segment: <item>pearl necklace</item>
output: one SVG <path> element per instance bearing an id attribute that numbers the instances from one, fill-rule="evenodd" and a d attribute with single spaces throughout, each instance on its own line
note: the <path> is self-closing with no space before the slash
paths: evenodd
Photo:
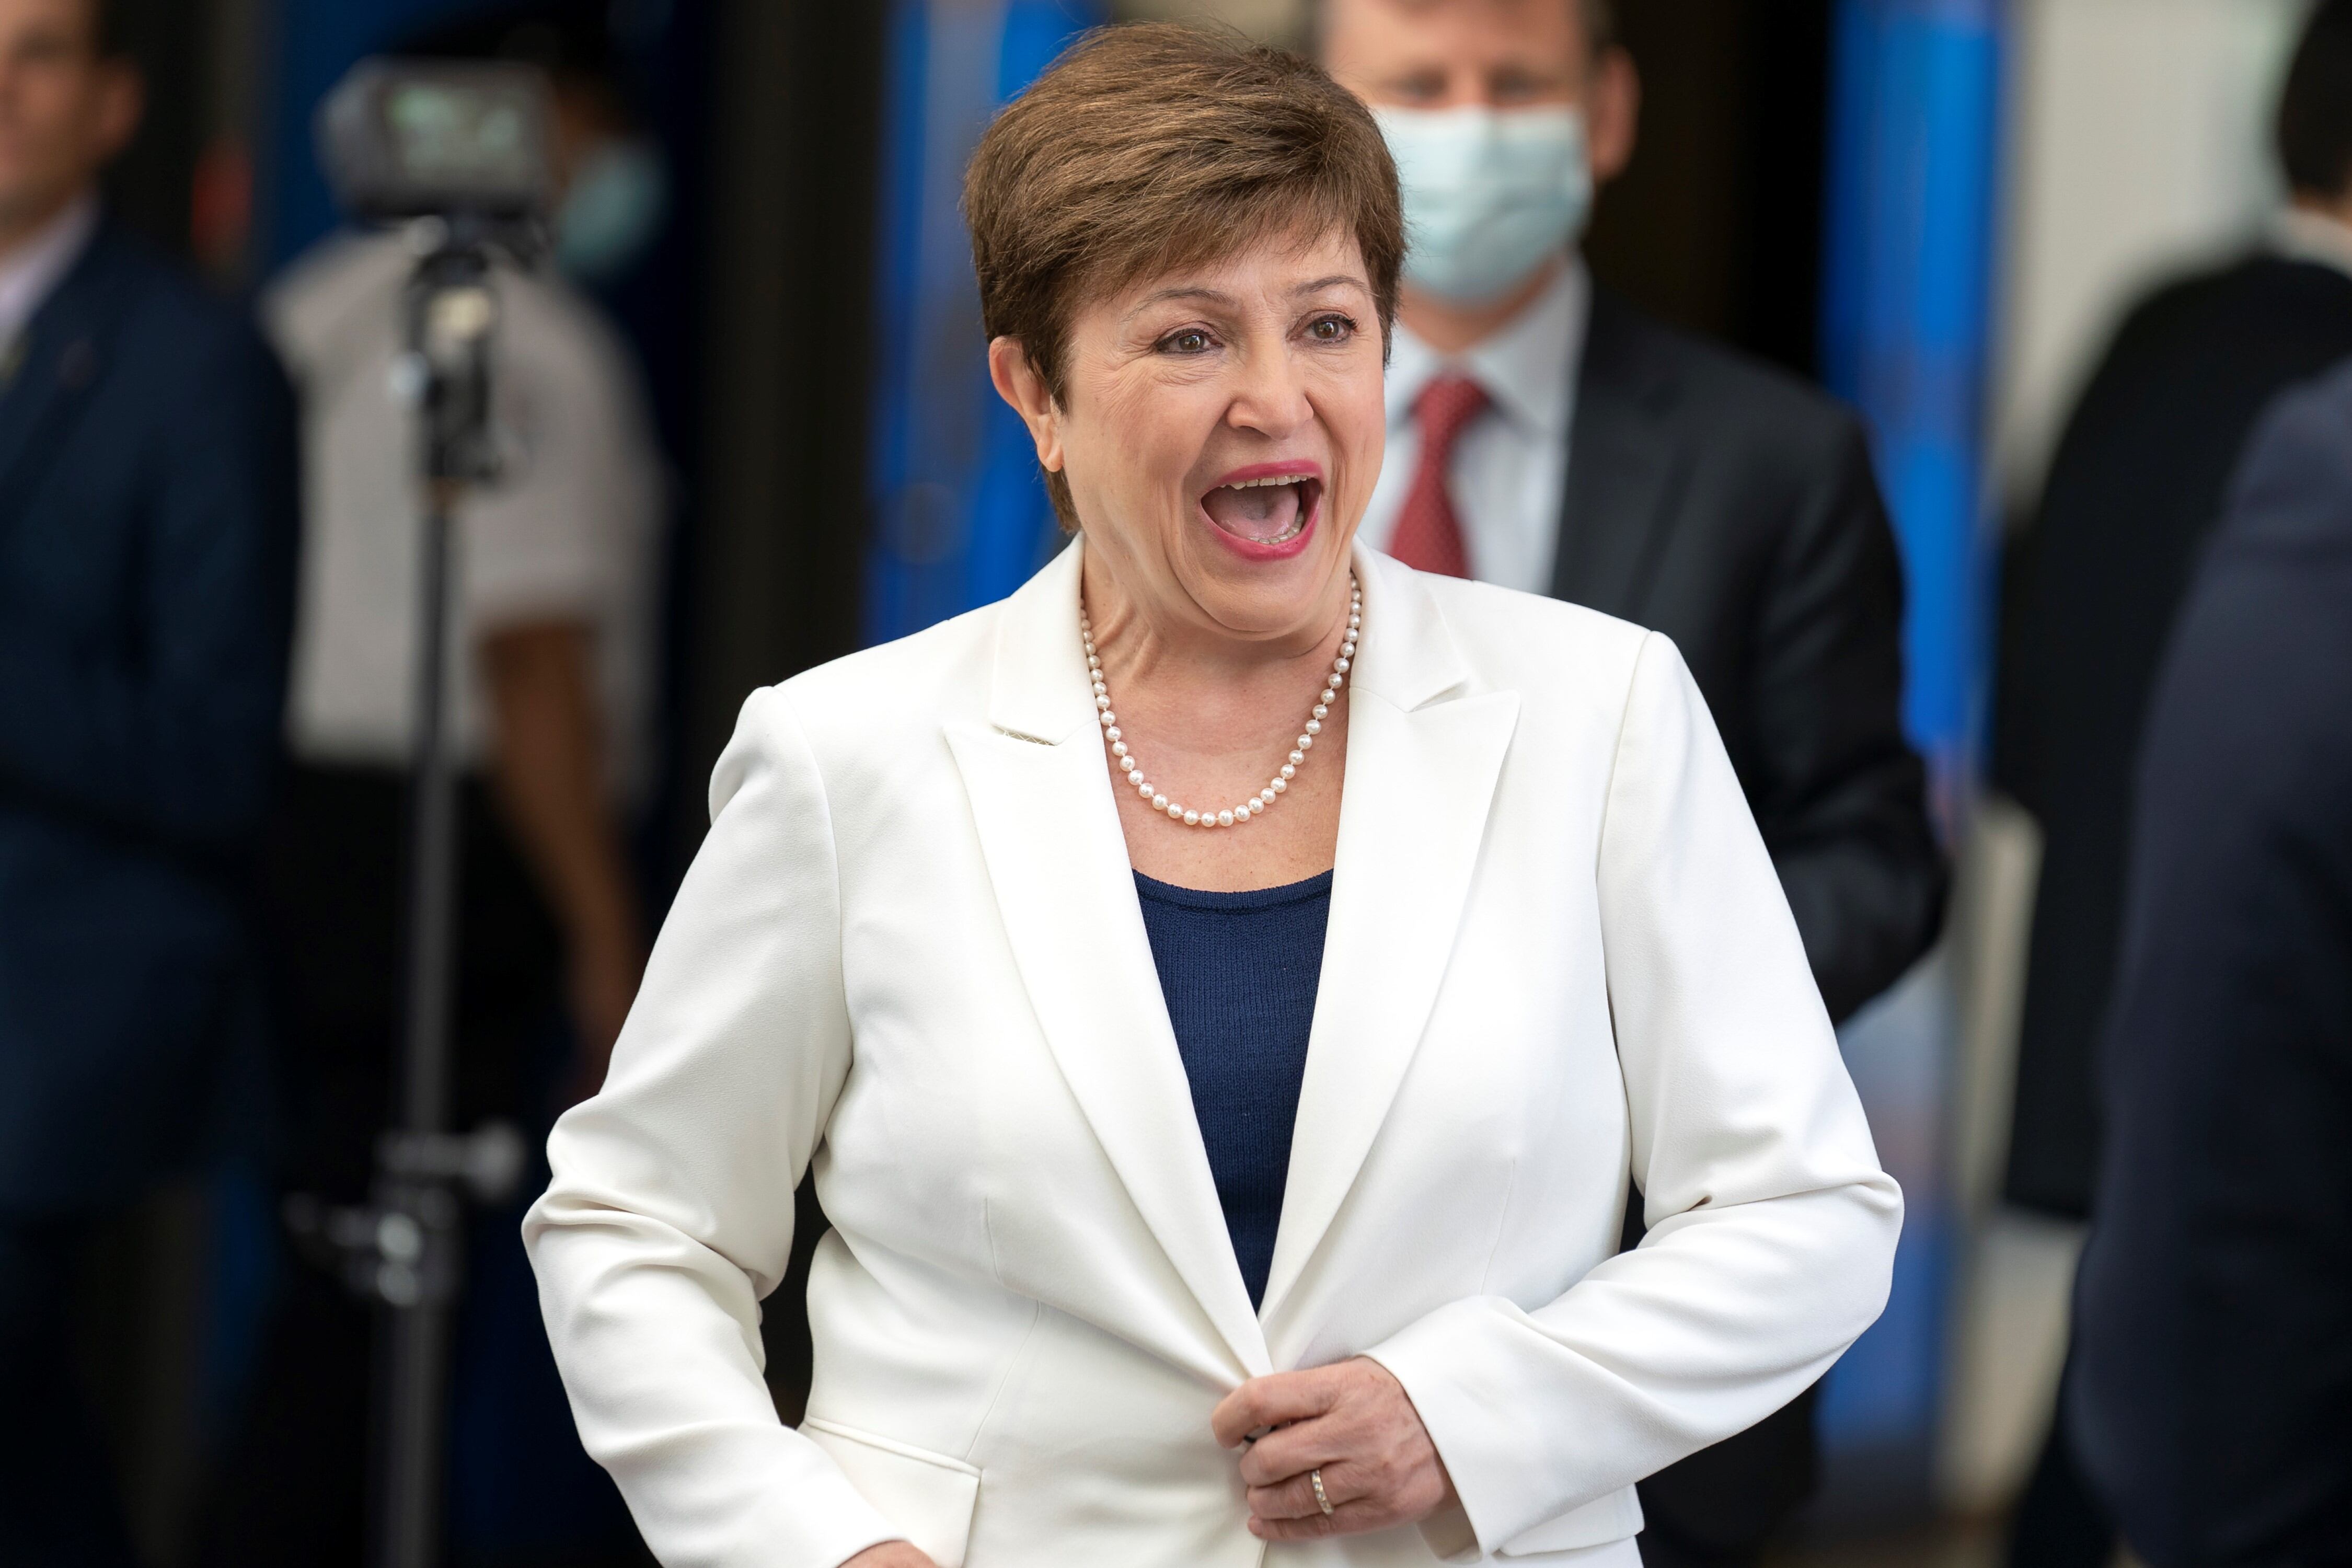
<path id="1" fill-rule="evenodd" d="M 1351 599 L 1341 647 L 1319 696 L 1277 775 L 1261 792 L 1231 808 L 1210 812 L 1190 809 L 1156 790 L 1125 742 L 1113 710 L 1087 616 L 1081 605 L 1081 637 L 1099 721 L 1114 763 L 1153 810 L 1188 826 L 1227 827 L 1248 822 L 1267 810 L 1285 793 L 1313 746 L 1354 658 L 1361 622 L 1361 587 L 1351 575 Z"/>

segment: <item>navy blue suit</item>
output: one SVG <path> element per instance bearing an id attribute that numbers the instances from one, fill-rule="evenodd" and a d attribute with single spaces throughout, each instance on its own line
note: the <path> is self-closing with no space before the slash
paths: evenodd
<path id="1" fill-rule="evenodd" d="M 239 877 L 265 813 L 280 733 L 297 534 L 296 455 L 292 398 L 268 349 L 240 315 L 107 226 L 29 323 L 0 395 L 0 1214 L 83 1210 L 132 1192 L 194 1121 L 207 1061 L 250 990 Z"/>
<path id="2" fill-rule="evenodd" d="M 2275 405 L 2250 447 L 2227 517 L 2192 588 L 2157 685 L 2141 757 L 2120 969 L 2102 1068 L 2105 1131 L 2092 1237 L 2082 1268 L 2069 1401 L 2082 1464 L 2134 1548 L 2156 1568 L 2282 1567 L 2352 1562 L 2352 365 Z"/>
<path id="3" fill-rule="evenodd" d="M 296 446 L 292 398 L 269 353 L 241 316 L 110 226 L 102 226 L 0 363 L 0 1558 L 30 1565 L 124 1563 L 128 1552 L 66 1370 L 73 1363 L 64 1304 L 75 1241 L 86 1218 L 132 1195 L 198 1131 L 212 1102 L 212 1067 L 234 1029 L 252 1020 L 255 989 L 242 879 L 265 811 L 280 731 L 297 534 Z"/>

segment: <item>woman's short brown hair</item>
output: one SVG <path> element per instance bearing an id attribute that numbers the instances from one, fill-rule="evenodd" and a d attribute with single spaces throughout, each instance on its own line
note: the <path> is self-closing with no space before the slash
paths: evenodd
<path id="1" fill-rule="evenodd" d="M 963 196 L 987 336 L 1016 338 L 1056 400 L 1064 396 L 1066 333 L 1081 301 L 1277 237 L 1348 233 L 1358 242 L 1386 337 L 1393 314 L 1405 242 L 1394 165 L 1370 110 L 1309 60 L 1226 35 L 1176 24 L 1137 24 L 1102 27 L 1077 42 L 1003 111 L 984 134 L 967 172 Z M 1054 485 L 1057 506 L 1069 521 L 1063 487 Z"/>

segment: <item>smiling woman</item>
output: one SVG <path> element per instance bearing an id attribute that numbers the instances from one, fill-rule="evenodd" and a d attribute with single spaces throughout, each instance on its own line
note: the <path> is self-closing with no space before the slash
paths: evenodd
<path id="1" fill-rule="evenodd" d="M 1580 608 L 1403 568 L 1354 540 L 1382 457 L 1384 349 L 1403 250 L 1393 169 L 1369 111 L 1304 60 L 1178 27 L 1126 27 L 1085 41 L 1000 117 L 976 153 L 966 189 L 993 382 L 1030 430 L 1073 545 L 1009 600 L 754 695 L 713 782 L 714 826 L 664 929 L 603 1093 L 567 1115 L 550 1143 L 555 1179 L 526 1225 L 554 1343 L 589 1449 L 611 1467 L 664 1562 L 896 1568 L 1093 1563 L 1374 1568 L 1494 1558 L 1638 1568 L 1635 1480 L 1785 1405 L 1876 1316 L 1899 1220 L 1774 872 L 1701 698 L 1669 642 Z M 808 1288 L 816 1370 L 804 1424 L 780 1427 L 757 1377 L 759 1301 L 784 1272 L 798 1179 L 810 1167 L 831 1219 Z M 1629 1180 L 1645 1194 L 1649 1236 L 1617 1256 Z"/>

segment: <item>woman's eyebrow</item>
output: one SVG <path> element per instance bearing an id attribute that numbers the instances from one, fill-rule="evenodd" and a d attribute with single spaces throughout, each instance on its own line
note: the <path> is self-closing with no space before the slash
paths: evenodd
<path id="1" fill-rule="evenodd" d="M 1183 300 L 1195 300 L 1216 305 L 1230 307 L 1235 303 L 1232 296 L 1203 286 L 1179 286 L 1155 291 L 1138 302 L 1130 315 L 1157 303 Z"/>
<path id="2" fill-rule="evenodd" d="M 1359 275 L 1349 274 L 1335 274 L 1297 285 L 1293 289 L 1294 295 L 1306 295 L 1334 287 L 1352 287 L 1370 293 L 1369 284 Z"/>

